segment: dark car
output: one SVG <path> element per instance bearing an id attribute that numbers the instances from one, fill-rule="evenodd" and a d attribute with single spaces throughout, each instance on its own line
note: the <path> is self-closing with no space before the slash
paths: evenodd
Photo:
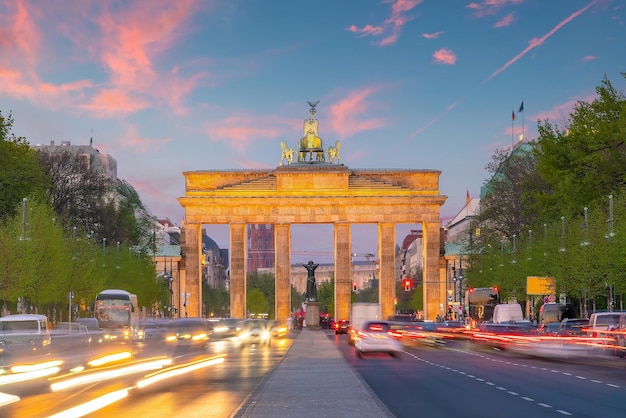
<path id="1" fill-rule="evenodd" d="M 556 333 L 559 336 L 586 336 L 589 323 L 589 319 L 572 319 L 566 318 L 560 323 L 558 329 Z"/>
<path id="2" fill-rule="evenodd" d="M 209 320 L 209 326 L 212 330 L 212 339 L 222 339 L 235 338 L 237 337 L 242 325 L 242 320 L 235 318 L 221 318 L 217 319 Z"/>
<path id="3" fill-rule="evenodd" d="M 558 331 L 561 323 L 559 322 L 550 322 L 542 325 L 538 327 L 538 333 L 545 336 L 554 336 L 558 335 Z"/>
<path id="4" fill-rule="evenodd" d="M 473 342 L 488 347 L 504 350 L 512 346 L 517 345 L 526 341 L 528 337 L 536 336 L 538 333 L 537 327 L 531 322 L 512 322 L 510 323 L 481 323 L 478 327 L 478 331 L 473 334 L 471 338 Z"/>
<path id="5" fill-rule="evenodd" d="M 200 349 L 205 348 L 210 337 L 210 328 L 208 322 L 203 318 L 182 318 L 175 319 L 167 323 L 166 329 L 164 335 L 165 343 L 175 347 L 195 348 Z"/>
<path id="6" fill-rule="evenodd" d="M 334 326 L 335 334 L 348 334 L 350 330 L 350 321 L 346 320 L 335 321 Z"/>

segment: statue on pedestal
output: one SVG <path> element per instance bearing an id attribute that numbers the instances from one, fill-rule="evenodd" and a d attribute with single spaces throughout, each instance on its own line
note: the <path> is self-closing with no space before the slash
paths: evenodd
<path id="1" fill-rule="evenodd" d="M 314 274 L 315 270 L 318 266 L 318 264 L 315 264 L 312 260 L 307 263 L 302 265 L 308 270 L 307 280 L 306 297 L 306 301 L 317 301 L 317 292 L 315 276 Z"/>

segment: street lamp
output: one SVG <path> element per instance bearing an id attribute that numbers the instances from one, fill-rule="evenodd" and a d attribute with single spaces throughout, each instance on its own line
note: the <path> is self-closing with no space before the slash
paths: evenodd
<path id="1" fill-rule="evenodd" d="M 460 284 L 459 285 L 459 306 L 463 309 L 464 304 L 463 291 L 463 281 L 465 278 L 463 273 L 462 260 L 462 256 L 459 259 L 459 268 L 457 276 L 456 264 L 456 260 L 454 261 L 453 270 L 453 280 L 455 284 L 455 298 L 456 296 L 456 283 Z"/>
<path id="2" fill-rule="evenodd" d="M 26 220 L 27 212 L 27 198 L 23 198 L 22 203 L 22 232 L 19 239 L 21 241 L 28 240 L 27 235 L 27 224 Z"/>
<path id="3" fill-rule="evenodd" d="M 613 195 L 609 195 L 609 218 L 607 219 L 608 231 L 606 235 L 605 236 L 606 239 L 611 240 L 615 235 L 615 233 L 613 229 L 613 220 L 614 222 L 613 213 Z"/>

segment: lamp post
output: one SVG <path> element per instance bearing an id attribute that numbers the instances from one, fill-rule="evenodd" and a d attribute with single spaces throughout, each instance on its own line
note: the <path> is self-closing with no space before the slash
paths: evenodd
<path id="1" fill-rule="evenodd" d="M 22 232 L 19 239 L 22 241 L 27 240 L 27 224 L 26 220 L 27 212 L 27 198 L 23 198 L 22 203 Z"/>
<path id="2" fill-rule="evenodd" d="M 463 282 L 465 278 L 463 273 L 462 258 L 461 256 L 459 259 L 459 265 L 458 274 L 457 276 L 456 264 L 456 260 L 454 261 L 453 268 L 453 280 L 455 284 L 455 297 L 456 295 L 456 284 L 459 283 L 459 289 L 458 296 L 459 305 L 464 312 Z"/>
<path id="3" fill-rule="evenodd" d="M 116 243 L 116 268 L 119 269 L 120 269 L 120 263 L 119 265 L 120 258 L 119 253 L 120 243 L 118 240 Z"/>

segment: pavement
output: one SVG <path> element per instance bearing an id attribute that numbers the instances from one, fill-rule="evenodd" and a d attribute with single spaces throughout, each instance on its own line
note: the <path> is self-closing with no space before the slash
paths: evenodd
<path id="1" fill-rule="evenodd" d="M 373 418 L 390 418 L 394 417 L 362 378 L 347 362 L 332 340 L 329 332 L 321 330 L 304 330 L 295 332 L 295 340 L 279 364 L 267 375 L 234 416 L 236 418 L 294 417 L 303 418 L 312 417 Z"/>

